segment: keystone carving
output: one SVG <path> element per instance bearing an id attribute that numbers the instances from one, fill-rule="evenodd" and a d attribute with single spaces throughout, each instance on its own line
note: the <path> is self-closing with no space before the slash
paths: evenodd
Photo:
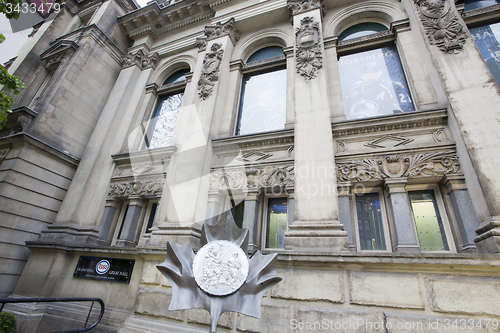
<path id="1" fill-rule="evenodd" d="M 222 44 L 218 43 L 214 43 L 211 47 L 211 51 L 206 54 L 203 62 L 203 66 L 201 76 L 198 82 L 199 97 L 203 100 L 209 97 L 212 93 L 216 82 L 218 81 L 219 77 L 220 64 L 222 59 L 224 50 L 221 50 Z"/>
<path id="2" fill-rule="evenodd" d="M 299 14 L 307 11 L 315 9 L 320 8 L 323 16 L 326 14 L 326 10 L 323 5 L 321 0 L 291 0 L 287 1 L 287 8 L 291 10 L 293 15 Z"/>
<path id="3" fill-rule="evenodd" d="M 306 17 L 301 20 L 301 27 L 296 29 L 296 47 L 295 52 L 297 73 L 301 74 L 307 81 L 315 78 L 320 68 L 322 68 L 322 61 L 321 41 L 319 23 L 314 21 L 312 17 Z"/>
<path id="4" fill-rule="evenodd" d="M 216 190 L 240 189 L 264 188 L 293 186 L 294 182 L 294 165 L 289 166 L 257 168 L 248 168 L 244 170 L 224 171 L 226 170 L 216 170 L 211 173 L 211 179 L 210 188 Z"/>
<path id="5" fill-rule="evenodd" d="M 161 193 L 163 186 L 163 180 L 159 179 L 150 179 L 148 180 L 134 180 L 122 182 L 111 183 L 108 195 L 109 198 L 117 198 L 135 196 L 152 196 Z"/>
<path id="6" fill-rule="evenodd" d="M 405 177 L 412 178 L 441 176 L 449 174 L 460 174 L 460 165 L 456 153 L 444 152 L 437 153 L 406 155 L 393 155 L 375 158 L 370 158 L 337 163 L 337 180 L 343 182 L 348 181 L 357 182 L 388 179 L 389 178 Z"/>
<path id="7" fill-rule="evenodd" d="M 138 66 L 141 70 L 149 68 L 156 68 L 159 58 L 159 56 L 157 52 L 149 55 L 145 54 L 143 50 L 140 49 L 134 53 L 130 51 L 126 56 L 122 56 L 121 63 L 122 68 L 127 68 L 133 66 Z"/>
<path id="8" fill-rule="evenodd" d="M 414 0 L 415 3 L 420 13 L 422 24 L 429 39 L 431 45 L 435 45 L 442 51 L 448 53 L 457 53 L 463 49 L 467 36 L 464 31 L 463 27 L 458 18 L 458 15 L 452 10 L 448 1 L 444 0 L 429 1 L 425 0 Z"/>

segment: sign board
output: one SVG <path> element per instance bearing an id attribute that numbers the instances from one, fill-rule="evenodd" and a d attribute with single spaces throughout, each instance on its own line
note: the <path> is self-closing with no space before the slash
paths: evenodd
<path id="1" fill-rule="evenodd" d="M 94 257 L 80 256 L 80 257 L 74 272 L 74 277 L 86 278 L 100 280 L 108 281 L 129 283 L 135 260 L 118 259 L 108 258 Z"/>

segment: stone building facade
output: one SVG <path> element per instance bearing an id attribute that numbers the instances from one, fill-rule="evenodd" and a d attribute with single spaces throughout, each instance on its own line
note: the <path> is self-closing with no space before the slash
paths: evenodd
<path id="1" fill-rule="evenodd" d="M 155 267 L 165 259 L 167 241 L 198 247 L 202 223 L 213 224 L 231 214 L 238 226 L 249 228 L 249 252 L 278 253 L 277 273 L 284 279 L 263 297 L 261 320 L 226 312 L 219 321 L 220 332 L 416 332 L 498 332 L 500 285 L 500 182 L 495 165 L 500 163 L 499 113 L 500 51 L 496 22 L 500 22 L 500 6 L 487 1 L 359 0 L 211 0 L 153 1 L 141 9 L 133 0 L 69 0 L 37 27 L 8 69 L 27 83 L 0 137 L 0 262 L 1 294 L 6 296 L 63 297 L 101 297 L 107 310 L 98 332 L 202 332 L 208 330 L 209 315 L 203 310 L 168 311 L 173 289 Z M 72 328 L 85 320 L 86 308 L 79 305 L 40 304 L 11 307 L 18 315 L 22 332 L 42 332 Z M 135 260 L 130 280 L 127 284 L 73 277 L 80 257 Z"/>

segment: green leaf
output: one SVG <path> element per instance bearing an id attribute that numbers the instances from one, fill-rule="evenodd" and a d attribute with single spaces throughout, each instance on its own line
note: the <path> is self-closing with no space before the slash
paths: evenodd
<path id="1" fill-rule="evenodd" d="M 0 33 L 0 43 L 3 43 L 5 40 L 5 36 L 4 35 Z"/>

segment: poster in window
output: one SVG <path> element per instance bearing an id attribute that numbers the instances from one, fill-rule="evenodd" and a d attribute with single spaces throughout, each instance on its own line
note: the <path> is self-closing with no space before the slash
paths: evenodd
<path id="1" fill-rule="evenodd" d="M 500 37 L 500 22 L 495 24 L 487 25 L 475 28 L 471 28 L 470 31 L 472 36 L 492 74 L 498 86 L 500 86 L 500 45 L 498 41 L 498 37 Z"/>
<path id="2" fill-rule="evenodd" d="M 339 62 L 339 68 L 341 80 L 342 93 L 345 113 L 348 120 L 395 114 L 413 111 L 414 107 L 395 46 L 390 46 L 340 57 Z"/>
<path id="3" fill-rule="evenodd" d="M 183 96 L 182 92 L 177 94 L 171 95 L 161 100 L 158 105 L 156 114 L 152 120 L 154 124 L 152 132 L 148 138 L 149 142 L 148 149 L 165 147 L 169 144 L 173 136 L 173 134 L 177 121 Z"/>

